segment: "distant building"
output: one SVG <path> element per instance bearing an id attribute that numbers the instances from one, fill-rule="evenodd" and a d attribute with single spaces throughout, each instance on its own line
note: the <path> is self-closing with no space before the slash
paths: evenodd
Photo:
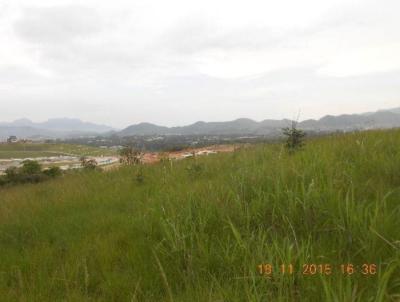
<path id="1" fill-rule="evenodd" d="M 7 143 L 13 143 L 18 142 L 18 141 L 17 137 L 12 135 L 13 136 L 9 136 L 7 140 Z"/>

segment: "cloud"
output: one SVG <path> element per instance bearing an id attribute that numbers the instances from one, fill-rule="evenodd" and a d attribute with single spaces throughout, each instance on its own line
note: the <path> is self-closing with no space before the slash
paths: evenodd
<path id="1" fill-rule="evenodd" d="M 67 6 L 55 7 L 35 7 L 25 8 L 20 19 L 15 24 L 15 32 L 23 39 L 30 42 L 43 44 L 66 43 L 74 39 L 86 37 L 100 32 L 104 26 L 95 10 L 91 8 L 80 6 Z"/>
<path id="2" fill-rule="evenodd" d="M 290 117 L 292 108 L 308 108 L 303 117 L 316 117 L 325 113 L 358 108 L 372 110 L 387 101 L 392 107 L 400 95 L 399 60 L 400 43 L 399 32 L 400 22 L 396 14 L 400 8 L 400 4 L 393 0 L 386 0 L 384 4 L 375 0 L 284 0 L 275 2 L 256 0 L 241 1 L 121 0 L 88 0 L 84 2 L 76 0 L 23 0 L 13 1 L 5 0 L 6 5 L 0 6 L 0 99 L 8 111 L 0 111 L 0 118 L 9 120 L 15 117 L 80 116 L 89 121 L 91 114 L 101 122 L 109 122 L 120 126 L 137 121 L 152 121 L 170 125 L 188 123 L 197 119 L 225 119 L 246 116 L 258 119 L 276 117 Z M 334 109 L 335 104 L 342 104 L 344 109 Z"/>

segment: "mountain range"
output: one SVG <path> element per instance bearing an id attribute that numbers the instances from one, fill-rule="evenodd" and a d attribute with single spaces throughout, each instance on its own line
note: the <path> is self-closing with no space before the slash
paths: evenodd
<path id="1" fill-rule="evenodd" d="M 142 123 L 130 126 L 116 133 L 118 136 L 163 135 L 272 135 L 280 133 L 282 128 L 290 126 L 292 121 L 288 119 L 276 120 L 269 119 L 258 122 L 247 118 L 241 118 L 232 121 L 222 122 L 204 122 L 200 121 L 190 125 L 179 127 L 168 127 L 147 123 Z M 308 131 L 334 131 L 338 130 L 347 131 L 367 129 L 384 128 L 400 127 L 400 107 L 397 108 L 362 114 L 347 114 L 336 116 L 327 115 L 318 120 L 310 119 L 302 121 L 297 124 L 298 128 Z"/>
<path id="2" fill-rule="evenodd" d="M 275 135 L 280 133 L 282 128 L 290 125 L 292 121 L 288 119 L 277 120 L 267 119 L 259 122 L 246 118 L 242 118 L 231 121 L 221 122 L 206 122 L 200 121 L 190 125 L 175 127 L 169 127 L 161 126 L 149 123 L 141 123 L 129 126 L 122 130 L 118 131 L 109 126 L 82 121 L 78 119 L 64 118 L 57 118 L 38 123 L 33 122 L 27 119 L 20 119 L 8 123 L 4 122 L 0 122 L 0 139 L 4 139 L 11 135 L 15 135 L 20 138 L 67 138 L 100 135 L 104 136 L 115 135 L 122 137 L 129 136 L 162 135 Z M 311 118 L 297 123 L 298 128 L 308 131 L 326 132 L 339 130 L 346 131 L 381 128 L 387 128 L 400 127 L 400 107 L 396 108 L 388 109 L 360 114 L 347 114 L 335 116 L 328 115 L 316 120 Z"/>
<path id="3" fill-rule="evenodd" d="M 62 138 L 93 135 L 106 133 L 114 130 L 113 128 L 105 125 L 101 125 L 88 122 L 84 122 L 78 119 L 66 118 L 58 118 L 50 119 L 44 122 L 36 123 L 24 118 L 25 119 L 19 119 L 12 122 L 0 122 L 0 139 L 3 139 L 11 135 L 14 135 L 20 138 Z"/>

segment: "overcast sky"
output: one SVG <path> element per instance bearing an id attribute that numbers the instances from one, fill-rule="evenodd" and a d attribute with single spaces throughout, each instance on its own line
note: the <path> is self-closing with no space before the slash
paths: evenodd
<path id="1" fill-rule="evenodd" d="M 396 0 L 247 0 L 243 1 L 225 0 L 107 0 L 0 0 L 0 122 L 26 117 L 38 122 L 55 117 L 76 117 L 88 121 L 103 123 L 118 127 L 145 121 L 165 125 L 184 125 L 200 120 L 208 121 L 227 120 L 244 117 L 260 120 L 271 118 L 294 118 L 300 110 L 300 119 L 317 118 L 327 114 L 356 113 L 400 106 L 400 1 Z"/>

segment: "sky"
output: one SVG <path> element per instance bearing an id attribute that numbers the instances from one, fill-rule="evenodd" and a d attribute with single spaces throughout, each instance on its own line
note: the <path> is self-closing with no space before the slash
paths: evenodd
<path id="1" fill-rule="evenodd" d="M 20 118 L 42 121 L 57 117 L 71 117 L 121 128 L 140 122 L 149 122 L 169 126 L 185 125 L 198 121 L 224 121 L 245 117 L 257 120 L 289 118 L 319 118 L 327 114 L 359 113 L 400 106 L 400 0 L 245 0 L 181 0 L 0 0 L 0 121 L 9 121 Z"/>

